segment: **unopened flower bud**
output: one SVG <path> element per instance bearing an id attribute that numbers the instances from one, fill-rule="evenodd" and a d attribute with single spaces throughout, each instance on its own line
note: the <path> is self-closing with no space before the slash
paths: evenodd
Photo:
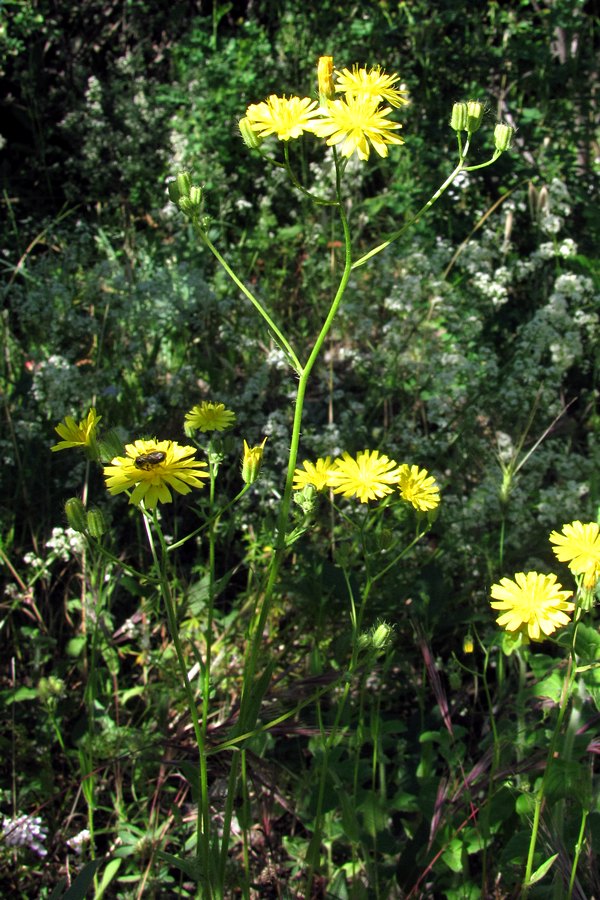
<path id="1" fill-rule="evenodd" d="M 191 185 L 191 181 L 190 177 L 189 172 L 185 171 L 179 172 L 176 176 L 176 183 L 179 194 L 179 198 L 185 197 L 189 196 Z"/>
<path id="2" fill-rule="evenodd" d="M 245 117 L 239 121 L 238 125 L 244 144 L 250 149 L 258 149 L 263 142 L 263 139 L 253 130 L 247 117 Z"/>
<path id="3" fill-rule="evenodd" d="M 103 512 L 98 507 L 92 507 L 87 513 L 87 524 L 88 530 L 91 536 L 97 539 L 101 537 L 106 532 L 107 528 L 106 520 Z"/>
<path id="4" fill-rule="evenodd" d="M 393 628 L 385 622 L 381 621 L 374 628 L 372 632 L 372 641 L 374 649 L 378 651 L 384 650 L 391 640 L 393 635 Z"/>
<path id="5" fill-rule="evenodd" d="M 514 132 L 514 128 L 503 123 L 498 123 L 495 127 L 494 134 L 495 146 L 496 150 L 503 152 L 509 149 L 511 145 Z"/>
<path id="6" fill-rule="evenodd" d="M 325 106 L 328 100 L 334 99 L 335 93 L 335 88 L 333 80 L 333 57 L 329 56 L 321 56 L 318 62 L 318 80 L 319 98 L 321 105 Z"/>
<path id="7" fill-rule="evenodd" d="M 458 131 L 466 130 L 467 124 L 467 102 L 457 102 L 453 104 L 450 125 L 453 130 Z"/>
<path id="8" fill-rule="evenodd" d="M 299 505 L 305 515 L 307 515 L 313 512 L 318 502 L 317 494 L 318 494 L 316 487 L 312 484 L 306 484 L 302 489 L 302 490 L 294 492 L 293 499 L 295 503 Z"/>
<path id="9" fill-rule="evenodd" d="M 470 134 L 475 133 L 479 128 L 483 118 L 484 108 L 483 104 L 478 101 L 470 100 L 467 104 L 467 118 L 466 131 Z"/>
<path id="10" fill-rule="evenodd" d="M 470 654 L 474 652 L 474 644 L 473 639 L 471 634 L 466 634 L 463 640 L 463 653 Z"/>
<path id="11" fill-rule="evenodd" d="M 261 445 L 250 448 L 244 439 L 244 453 L 242 463 L 242 479 L 247 484 L 253 484 L 257 479 L 260 473 L 262 462 L 264 447 L 267 439 L 266 436 Z"/>
<path id="12" fill-rule="evenodd" d="M 65 513 L 69 526 L 75 531 L 79 533 L 84 533 L 87 529 L 87 525 L 86 510 L 80 498 L 72 497 L 65 502 Z"/>
<path id="13" fill-rule="evenodd" d="M 174 180 L 170 181 L 167 186 L 168 195 L 172 202 L 178 204 L 181 199 L 189 196 L 191 184 L 190 176 L 188 172 L 184 170 L 178 173 Z"/>
<path id="14" fill-rule="evenodd" d="M 202 190 L 200 186 L 196 185 L 192 185 L 190 189 L 189 197 L 190 201 L 194 206 L 199 207 L 201 203 L 202 199 Z"/>

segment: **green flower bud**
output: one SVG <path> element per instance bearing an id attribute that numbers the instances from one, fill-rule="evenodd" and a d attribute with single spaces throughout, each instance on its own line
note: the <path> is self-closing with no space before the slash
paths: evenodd
<path id="1" fill-rule="evenodd" d="M 196 210 L 196 206 L 192 202 L 189 197 L 183 197 L 179 199 L 179 200 L 177 205 L 181 211 L 187 215 L 192 215 Z"/>
<path id="2" fill-rule="evenodd" d="M 263 142 L 263 139 L 253 130 L 247 117 L 245 117 L 238 122 L 239 130 L 244 143 L 249 149 L 258 149 Z"/>
<path id="3" fill-rule="evenodd" d="M 478 101 L 469 100 L 467 104 L 467 118 L 466 131 L 470 134 L 475 133 L 479 128 L 483 119 L 484 109 L 483 104 Z"/>
<path id="4" fill-rule="evenodd" d="M 374 628 L 372 632 L 372 643 L 375 650 L 380 651 L 384 650 L 392 638 L 393 634 L 393 627 L 389 625 L 385 622 L 381 621 Z"/>
<path id="5" fill-rule="evenodd" d="M 253 484 L 259 477 L 262 462 L 264 447 L 267 439 L 266 436 L 262 443 L 252 448 L 249 447 L 244 439 L 244 453 L 242 461 L 242 479 L 247 484 Z"/>
<path id="6" fill-rule="evenodd" d="M 65 684 L 63 680 L 54 676 L 40 678 L 37 688 L 39 698 L 44 702 L 47 702 L 53 698 L 60 698 L 65 696 Z"/>
<path id="7" fill-rule="evenodd" d="M 495 127 L 494 134 L 495 146 L 496 150 L 503 152 L 509 149 L 511 145 L 514 132 L 514 128 L 503 123 L 498 123 Z"/>
<path id="8" fill-rule="evenodd" d="M 466 130 L 467 124 L 467 103 L 463 102 L 457 102 L 453 104 L 450 125 L 451 128 L 456 131 Z"/>
<path id="9" fill-rule="evenodd" d="M 192 185 L 190 189 L 189 196 L 190 201 L 194 206 L 199 207 L 201 203 L 202 197 L 202 190 L 200 186 L 196 185 Z"/>
<path id="10" fill-rule="evenodd" d="M 179 198 L 185 197 L 189 196 L 191 185 L 191 181 L 190 176 L 188 172 L 184 170 L 180 172 L 176 175 L 176 183 L 179 194 Z"/>
<path id="11" fill-rule="evenodd" d="M 86 510 L 80 498 L 72 497 L 65 502 L 65 513 L 69 525 L 75 532 L 84 533 L 87 529 L 87 525 Z"/>
<path id="12" fill-rule="evenodd" d="M 97 539 L 101 537 L 107 530 L 107 523 L 103 512 L 98 507 L 92 507 L 87 513 L 87 526 L 91 536 Z"/>
<path id="13" fill-rule="evenodd" d="M 312 484 L 307 484 L 299 491 L 294 492 L 293 499 L 296 504 L 300 506 L 305 515 L 307 515 L 313 512 L 318 502 L 318 493 L 316 487 Z"/>

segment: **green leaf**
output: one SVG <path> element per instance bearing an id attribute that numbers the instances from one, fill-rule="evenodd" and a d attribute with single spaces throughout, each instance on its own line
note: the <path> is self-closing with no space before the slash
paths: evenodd
<path id="1" fill-rule="evenodd" d="M 548 859 L 533 873 L 531 878 L 529 882 L 530 885 L 535 883 L 541 880 L 546 874 L 554 862 L 560 854 L 556 853 Z"/>
<path id="2" fill-rule="evenodd" d="M 38 694 L 37 689 L 25 687 L 19 687 L 14 692 L 7 694 L 5 703 L 9 704 L 38 698 Z"/>
<path id="3" fill-rule="evenodd" d="M 100 900 L 104 893 L 104 892 L 116 875 L 122 863 L 122 859 L 115 858 L 109 861 L 104 871 L 101 883 L 94 897 L 94 900 Z"/>
<path id="4" fill-rule="evenodd" d="M 79 636 L 69 640 L 66 646 L 66 652 L 69 657 L 76 658 L 80 656 L 86 644 L 86 636 Z"/>
<path id="5" fill-rule="evenodd" d="M 92 883 L 98 869 L 102 863 L 104 859 L 95 859 L 86 864 L 70 887 L 63 896 L 62 900 L 84 900 L 87 892 Z"/>
<path id="6" fill-rule="evenodd" d="M 196 882 L 200 882 L 203 878 L 199 864 L 195 859 L 186 859 L 177 857 L 164 851 L 158 851 L 157 856 L 161 859 L 169 864 L 174 866 Z"/>

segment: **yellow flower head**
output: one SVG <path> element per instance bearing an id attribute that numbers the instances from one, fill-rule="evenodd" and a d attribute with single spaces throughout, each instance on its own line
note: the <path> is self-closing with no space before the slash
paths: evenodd
<path id="1" fill-rule="evenodd" d="M 250 105 L 246 112 L 246 119 L 250 128 L 257 132 L 261 138 L 275 133 L 280 140 L 298 139 L 304 131 L 313 131 L 313 127 L 316 121 L 315 113 L 318 106 L 317 101 L 306 98 L 292 97 L 288 98 L 271 95 L 267 100 L 257 104 Z"/>
<path id="2" fill-rule="evenodd" d="M 100 421 L 101 417 L 96 414 L 95 408 L 91 408 L 88 413 L 87 417 L 81 421 L 78 426 L 72 417 L 66 416 L 63 422 L 56 426 L 55 430 L 63 440 L 51 447 L 52 452 L 73 447 L 91 447 L 95 441 L 97 423 Z"/>
<path id="3" fill-rule="evenodd" d="M 417 510 L 424 511 L 432 510 L 439 505 L 440 501 L 439 487 L 432 476 L 425 470 L 413 465 L 402 464 L 400 468 L 398 481 L 400 494 L 404 500 L 412 504 Z"/>
<path id="4" fill-rule="evenodd" d="M 218 403 L 203 401 L 202 403 L 193 407 L 190 411 L 185 414 L 185 431 L 189 434 L 196 430 L 203 432 L 214 431 L 222 431 L 231 426 L 234 422 L 236 417 L 234 412 L 227 409 L 222 403 Z"/>
<path id="5" fill-rule="evenodd" d="M 195 448 L 188 446 L 181 446 L 176 442 L 168 440 L 161 441 L 140 439 L 124 447 L 128 456 L 114 458 L 109 465 L 104 467 L 107 488 L 112 495 L 133 489 L 129 502 L 138 505 L 142 500 L 148 509 L 154 509 L 159 501 L 163 503 L 172 502 L 171 488 L 181 494 L 187 494 L 194 488 L 201 488 L 203 484 L 201 479 L 210 477 L 207 471 L 203 471 L 207 464 L 194 458 Z"/>
<path id="6" fill-rule="evenodd" d="M 315 463 L 308 461 L 303 462 L 303 468 L 297 468 L 294 473 L 293 489 L 296 491 L 302 490 L 306 485 L 311 484 L 319 491 L 328 486 L 330 472 L 332 465 L 331 457 L 318 458 Z"/>
<path id="7" fill-rule="evenodd" d="M 253 484 L 259 476 L 262 463 L 264 448 L 267 438 L 266 436 L 261 444 L 250 448 L 244 438 L 244 451 L 242 461 L 242 479 L 247 484 Z"/>
<path id="8" fill-rule="evenodd" d="M 600 576 L 600 540 L 599 533 L 600 529 L 597 523 L 584 523 L 577 521 L 563 525 L 562 532 L 553 531 L 550 535 L 550 542 L 554 544 L 553 550 L 558 560 L 562 562 L 567 562 L 572 572 L 577 575 L 583 575 L 584 588 L 593 589 Z"/>
<path id="9" fill-rule="evenodd" d="M 567 599 L 572 596 L 572 591 L 563 591 L 554 574 L 540 574 L 535 572 L 521 573 L 515 574 L 515 581 L 505 578 L 492 586 L 491 590 L 492 608 L 503 611 L 496 621 L 499 626 L 504 628 L 509 632 L 521 632 L 524 637 L 539 642 L 559 628 L 568 624 L 570 620 L 567 614 L 574 610 L 574 604 Z"/>
<path id="10" fill-rule="evenodd" d="M 340 151 L 344 157 L 350 157 L 355 151 L 361 160 L 368 160 L 370 153 L 369 141 L 377 153 L 382 157 L 388 156 L 388 144 L 404 144 L 400 137 L 391 133 L 394 129 L 398 129 L 402 126 L 386 118 L 387 114 L 391 111 L 390 107 L 380 108 L 377 98 L 362 94 L 356 96 L 348 94 L 345 99 L 337 99 L 329 101 L 326 107 L 321 107 L 319 111 L 324 117 L 313 124 L 313 131 L 319 138 L 328 137 L 327 146 L 340 144 Z"/>
<path id="11" fill-rule="evenodd" d="M 351 71 L 347 68 L 335 73 L 337 78 L 336 91 L 345 93 L 347 96 L 372 98 L 378 102 L 387 102 L 394 107 L 398 107 L 409 102 L 406 96 L 407 91 L 394 87 L 399 80 L 398 74 L 386 75 L 378 65 L 369 69 L 359 68 L 356 64 Z"/>
<path id="12" fill-rule="evenodd" d="M 358 453 L 354 460 L 348 452 L 344 452 L 342 458 L 337 458 L 329 473 L 328 485 L 333 488 L 334 493 L 341 493 L 345 497 L 357 497 L 363 504 L 372 499 L 381 498 L 390 493 L 398 480 L 399 470 L 395 461 L 391 460 L 385 455 L 380 455 L 378 450 L 371 451 L 365 450 Z"/>

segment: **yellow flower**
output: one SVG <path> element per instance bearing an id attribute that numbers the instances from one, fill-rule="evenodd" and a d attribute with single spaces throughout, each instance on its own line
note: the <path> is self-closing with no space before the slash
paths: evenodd
<path id="1" fill-rule="evenodd" d="M 73 447 L 91 447 L 95 441 L 96 427 L 101 418 L 96 413 L 95 408 L 91 408 L 88 413 L 87 417 L 77 425 L 74 419 L 70 416 L 66 416 L 63 422 L 56 426 L 55 430 L 63 440 L 51 447 L 52 452 Z"/>
<path id="2" fill-rule="evenodd" d="M 348 96 L 354 96 L 369 97 L 380 102 L 385 101 L 396 108 L 409 102 L 405 96 L 409 92 L 393 87 L 400 80 L 398 75 L 386 75 L 378 65 L 368 70 L 355 65 L 351 71 L 346 68 L 335 73 L 337 77 L 336 90 L 344 93 Z"/>
<path id="3" fill-rule="evenodd" d="M 599 533 L 600 529 L 597 523 L 583 523 L 578 520 L 563 526 L 562 533 L 554 531 L 549 535 L 550 542 L 556 545 L 553 550 L 558 560 L 562 562 L 567 562 L 572 572 L 577 575 L 583 575 L 584 588 L 593 589 L 600 576 L 600 540 Z"/>
<path id="4" fill-rule="evenodd" d="M 271 95 L 267 100 L 257 104 L 250 105 L 246 112 L 246 119 L 250 127 L 262 138 L 275 133 L 280 140 L 287 140 L 300 137 L 304 131 L 312 131 L 316 121 L 315 114 L 318 105 L 316 101 L 306 98 L 292 97 L 288 98 Z"/>
<path id="5" fill-rule="evenodd" d="M 242 462 L 242 479 L 247 484 L 253 484 L 257 479 L 260 473 L 264 449 L 267 438 L 266 436 L 261 444 L 250 448 L 244 438 L 244 452 Z"/>
<path id="6" fill-rule="evenodd" d="M 115 457 L 109 465 L 104 467 L 107 488 L 111 494 L 117 494 L 127 490 L 133 489 L 129 502 L 137 505 L 143 500 L 146 507 L 150 509 L 155 508 L 158 501 L 163 503 L 172 502 L 171 488 L 181 494 L 187 494 L 194 488 L 200 488 L 204 485 L 200 479 L 209 477 L 209 473 L 202 470 L 207 464 L 194 458 L 195 448 L 188 446 L 181 446 L 176 442 L 168 440 L 161 441 L 139 439 L 125 447 L 126 457 Z"/>
<path id="7" fill-rule="evenodd" d="M 357 497 L 363 504 L 372 499 L 381 498 L 392 491 L 391 485 L 395 485 L 398 480 L 399 469 L 395 461 L 391 460 L 385 455 L 380 456 L 378 450 L 371 451 L 365 450 L 357 454 L 356 459 L 352 458 L 348 452 L 344 452 L 342 458 L 337 458 L 329 474 L 328 485 L 333 488 L 334 493 L 341 493 L 345 497 Z"/>
<path id="8" fill-rule="evenodd" d="M 331 457 L 318 458 L 315 463 L 308 461 L 303 462 L 303 468 L 297 468 L 294 473 L 293 489 L 296 491 L 302 490 L 306 485 L 311 484 L 319 491 L 328 486 L 330 473 L 332 465 Z"/>
<path id="9" fill-rule="evenodd" d="M 324 117 L 313 124 L 313 131 L 319 138 L 328 137 L 327 146 L 340 144 L 340 150 L 343 156 L 350 157 L 355 151 L 361 160 L 368 160 L 370 153 L 369 140 L 380 157 L 388 156 L 388 144 L 404 144 L 400 137 L 391 133 L 394 129 L 398 129 L 402 126 L 386 118 L 387 113 L 391 111 L 389 107 L 379 109 L 378 100 L 367 95 L 347 95 L 346 99 L 330 100 L 326 107 L 320 107 L 319 111 Z"/>
<path id="10" fill-rule="evenodd" d="M 440 501 L 439 487 L 436 483 L 434 477 L 429 475 L 427 470 L 421 469 L 415 465 L 402 464 L 400 468 L 398 481 L 400 494 L 404 500 L 412 504 L 417 510 L 426 511 L 433 509 L 439 505 Z"/>
<path id="11" fill-rule="evenodd" d="M 503 611 L 496 621 L 499 626 L 504 628 L 509 632 L 520 632 L 531 640 L 538 641 L 551 634 L 558 628 L 568 624 L 570 620 L 567 614 L 574 610 L 574 604 L 567 599 L 572 596 L 572 591 L 563 591 L 554 574 L 540 574 L 535 572 L 521 573 L 515 574 L 515 582 L 506 577 L 491 587 L 491 598 L 497 602 L 491 602 L 491 608 Z"/>
<path id="12" fill-rule="evenodd" d="M 202 403 L 193 407 L 190 411 L 185 414 L 185 429 L 186 433 L 191 434 L 194 430 L 198 430 L 202 432 L 213 431 L 222 431 L 231 426 L 235 420 L 235 413 L 225 408 L 224 404 L 204 401 Z"/>

